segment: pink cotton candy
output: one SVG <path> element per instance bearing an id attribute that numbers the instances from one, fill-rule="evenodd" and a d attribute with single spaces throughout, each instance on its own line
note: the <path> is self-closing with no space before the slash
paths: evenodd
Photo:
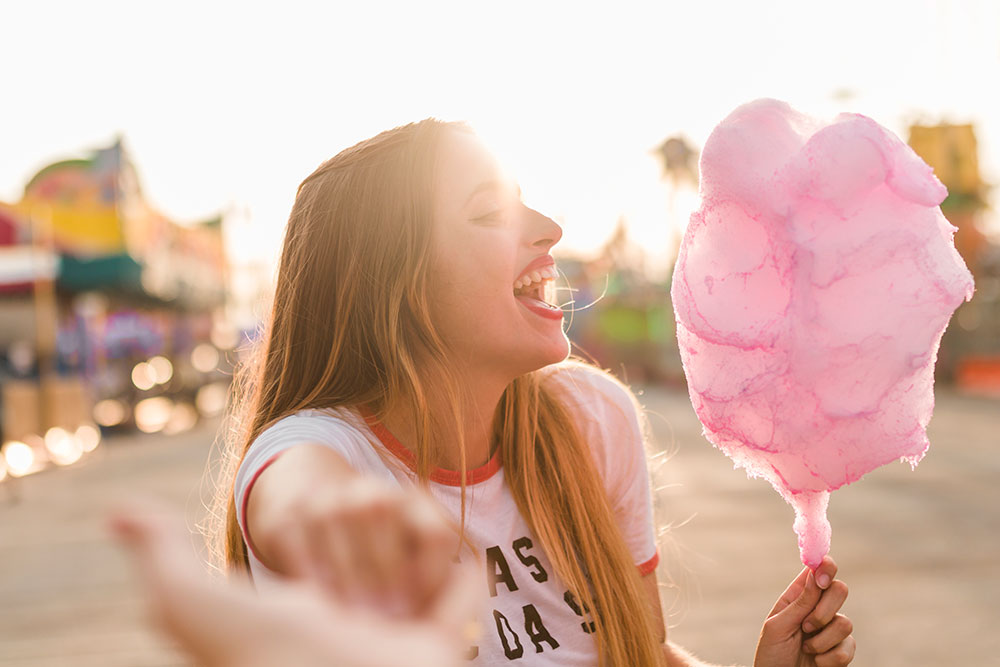
<path id="1" fill-rule="evenodd" d="M 895 459 L 917 465 L 929 446 L 925 430 L 933 410 L 933 371 L 940 339 L 954 310 L 973 295 L 973 279 L 953 244 L 954 228 L 938 208 L 948 192 L 929 168 L 905 143 L 869 118 L 845 113 L 826 125 L 774 100 L 759 100 L 737 108 L 712 132 L 701 155 L 701 208 L 691 216 L 675 268 L 671 292 L 676 317 L 679 346 L 693 406 L 704 427 L 705 436 L 752 476 L 765 477 L 795 510 L 801 560 L 814 569 L 829 550 L 830 526 L 825 515 L 830 492 Z"/>

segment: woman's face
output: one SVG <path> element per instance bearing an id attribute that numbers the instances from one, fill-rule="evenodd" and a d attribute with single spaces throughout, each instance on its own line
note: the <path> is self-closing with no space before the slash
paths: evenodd
<path id="1" fill-rule="evenodd" d="M 564 332 L 562 311 L 555 306 L 553 283 L 556 268 L 549 252 L 563 232 L 555 222 L 521 203 L 519 186 L 504 174 L 495 159 L 473 134 L 450 130 L 442 142 L 435 184 L 430 292 L 433 319 L 451 354 L 466 367 L 509 379 L 567 358 L 570 346 Z"/>

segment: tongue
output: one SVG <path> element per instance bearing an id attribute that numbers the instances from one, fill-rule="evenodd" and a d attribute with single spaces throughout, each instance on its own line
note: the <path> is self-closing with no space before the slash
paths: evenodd
<path id="1" fill-rule="evenodd" d="M 551 310 L 558 310 L 558 308 L 548 303 L 533 296 L 525 295 L 515 295 L 516 299 L 536 305 L 544 307 Z"/>

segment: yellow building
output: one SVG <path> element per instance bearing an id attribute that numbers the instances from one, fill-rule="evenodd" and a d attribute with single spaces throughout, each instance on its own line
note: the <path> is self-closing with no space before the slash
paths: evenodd
<path id="1" fill-rule="evenodd" d="M 225 297 L 226 263 L 220 217 L 187 227 L 171 221 L 151 207 L 143 196 L 136 171 L 118 139 L 111 147 L 94 151 L 89 158 L 58 161 L 43 168 L 26 184 L 22 198 L 13 208 L 47 237 L 37 241 L 54 249 L 62 258 L 59 287 L 72 291 L 95 289 L 119 290 L 181 305 L 208 306 L 221 304 Z"/>
<path id="2" fill-rule="evenodd" d="M 970 124 L 955 125 L 941 124 L 937 125 L 912 125 L 909 132 L 909 144 L 920 157 L 934 169 L 935 174 L 948 190 L 948 196 L 941 205 L 942 210 L 951 223 L 959 229 L 955 236 L 956 247 L 974 275 L 979 276 L 981 259 L 988 245 L 988 241 L 977 226 L 979 213 L 986 205 L 986 187 L 981 178 L 978 157 L 978 144 L 974 127 Z"/>

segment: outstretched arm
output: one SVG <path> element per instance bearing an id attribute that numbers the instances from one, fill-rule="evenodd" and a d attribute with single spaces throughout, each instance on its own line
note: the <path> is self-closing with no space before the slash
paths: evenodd
<path id="1" fill-rule="evenodd" d="M 340 454 L 321 444 L 302 444 L 289 448 L 260 473 L 248 493 L 246 516 L 247 536 L 264 564 L 280 574 L 313 580 L 342 602 L 370 604 L 383 611 L 394 610 L 402 615 L 421 612 L 434 597 L 449 573 L 450 558 L 459 543 L 442 510 L 428 493 L 418 488 L 402 488 L 354 471 Z"/>
<path id="2" fill-rule="evenodd" d="M 188 533 L 178 514 L 153 504 L 133 502 L 117 511 L 111 520 L 111 527 L 135 560 L 156 623 L 201 665 L 208 667 L 268 667 L 287 664 L 308 667 L 369 667 L 403 664 L 419 667 L 459 667 L 461 651 L 465 646 L 462 629 L 479 604 L 474 572 L 458 568 L 427 612 L 419 617 L 401 619 L 339 602 L 314 581 L 289 579 L 261 598 L 242 582 L 210 582 L 191 547 Z"/>

